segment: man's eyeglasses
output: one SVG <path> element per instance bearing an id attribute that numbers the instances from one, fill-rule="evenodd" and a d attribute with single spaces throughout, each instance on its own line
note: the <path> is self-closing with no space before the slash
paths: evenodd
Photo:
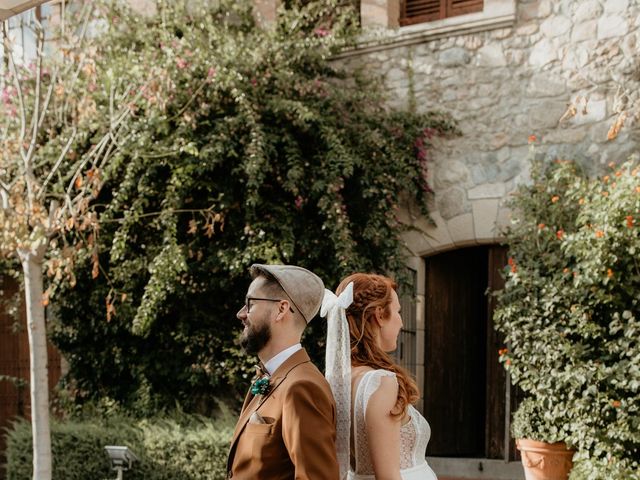
<path id="1" fill-rule="evenodd" d="M 279 302 L 285 300 L 283 299 L 259 298 L 260 297 L 258 297 L 246 297 L 245 300 L 245 306 L 248 314 L 250 312 L 252 305 L 252 303 L 256 301 L 260 301 Z M 296 313 L 295 312 L 290 306 L 290 310 L 292 313 Z"/>

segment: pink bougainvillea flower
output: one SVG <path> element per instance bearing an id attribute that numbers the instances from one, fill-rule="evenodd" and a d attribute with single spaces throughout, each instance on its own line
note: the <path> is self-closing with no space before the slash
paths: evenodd
<path id="1" fill-rule="evenodd" d="M 214 67 L 210 67 L 208 70 L 207 77 L 208 80 L 210 80 L 215 77 L 216 73 L 216 69 Z"/>
<path id="2" fill-rule="evenodd" d="M 314 29 L 314 33 L 315 35 L 320 37 L 324 37 L 330 34 L 330 30 L 321 27 Z"/>
<path id="3" fill-rule="evenodd" d="M 185 59 L 178 57 L 176 60 L 177 67 L 180 69 L 183 69 L 187 67 L 188 63 Z"/>
<path id="4" fill-rule="evenodd" d="M 11 99 L 13 95 L 13 91 L 12 91 L 11 87 L 6 87 L 2 89 L 2 93 L 0 95 L 3 102 L 3 103 L 7 104 L 7 105 L 11 103 Z"/>

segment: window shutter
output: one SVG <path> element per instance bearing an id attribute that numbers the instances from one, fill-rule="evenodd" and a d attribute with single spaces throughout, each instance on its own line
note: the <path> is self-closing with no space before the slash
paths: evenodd
<path id="1" fill-rule="evenodd" d="M 484 0 L 403 0 L 402 5 L 400 24 L 402 26 L 428 22 L 454 16 L 483 11 Z"/>
<path id="2" fill-rule="evenodd" d="M 471 13 L 483 11 L 483 0 L 447 0 L 447 11 L 446 16 L 448 17 Z"/>
<path id="3" fill-rule="evenodd" d="M 402 12 L 400 22 L 401 26 L 427 22 L 444 18 L 446 2 L 452 0 L 404 0 L 402 7 Z"/>

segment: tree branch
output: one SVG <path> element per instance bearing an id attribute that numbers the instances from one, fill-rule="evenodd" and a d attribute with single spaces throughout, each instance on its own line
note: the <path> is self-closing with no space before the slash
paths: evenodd
<path id="1" fill-rule="evenodd" d="M 7 31 L 6 22 L 3 22 L 3 39 L 5 47 L 8 53 L 9 66 L 14 78 L 14 85 L 17 91 L 18 98 L 19 102 L 21 127 L 19 137 L 19 146 L 21 155 L 24 159 L 25 154 L 24 151 L 23 143 L 26 133 L 26 109 L 22 92 L 22 87 L 14 60 L 13 49 Z"/>
<path id="2" fill-rule="evenodd" d="M 204 209 L 169 209 L 157 212 L 150 212 L 142 214 L 136 215 L 136 218 L 142 218 L 153 217 L 158 216 L 162 214 L 193 213 L 198 213 L 202 214 L 205 212 L 211 212 L 213 209 L 213 204 L 212 206 Z M 122 218 L 102 219 L 101 222 L 104 223 L 122 223 L 125 219 L 123 216 Z"/>
<path id="3" fill-rule="evenodd" d="M 72 144 L 75 138 L 77 131 L 78 130 L 74 127 L 73 131 L 70 137 L 56 162 L 49 173 L 42 186 L 38 196 L 39 198 L 43 198 L 45 191 L 46 187 L 55 174 L 62 163 Z"/>
<path id="4" fill-rule="evenodd" d="M 47 113 L 52 96 L 53 91 L 57 80 L 58 70 L 58 66 L 56 66 L 53 71 L 50 79 L 50 83 L 43 103 L 42 109 L 42 113 L 38 122 L 38 130 L 41 128 Z"/>
<path id="5" fill-rule="evenodd" d="M 37 53 L 36 66 L 36 79 L 34 101 L 34 108 L 32 118 L 33 129 L 29 147 L 27 154 L 27 161 L 31 166 L 31 160 L 33 157 L 37 143 L 39 122 L 40 98 L 40 92 L 42 80 L 42 63 L 44 52 L 44 33 L 40 24 L 36 20 L 36 32 L 37 36 L 36 49 Z"/>

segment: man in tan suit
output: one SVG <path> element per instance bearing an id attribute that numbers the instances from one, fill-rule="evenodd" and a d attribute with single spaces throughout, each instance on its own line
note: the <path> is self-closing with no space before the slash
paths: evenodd
<path id="1" fill-rule="evenodd" d="M 324 293 L 324 286 L 320 278 L 309 271 L 297 266 L 255 264 L 251 268 L 252 280 L 247 293 L 245 305 L 236 315 L 245 327 L 240 340 L 248 354 L 257 354 L 267 373 L 253 385 L 246 397 L 231 443 L 227 464 L 227 477 L 236 480 L 286 479 L 337 480 L 339 476 L 335 445 L 335 403 L 329 386 L 323 375 L 310 361 L 309 356 L 299 343 L 306 324 L 318 313 Z"/>

